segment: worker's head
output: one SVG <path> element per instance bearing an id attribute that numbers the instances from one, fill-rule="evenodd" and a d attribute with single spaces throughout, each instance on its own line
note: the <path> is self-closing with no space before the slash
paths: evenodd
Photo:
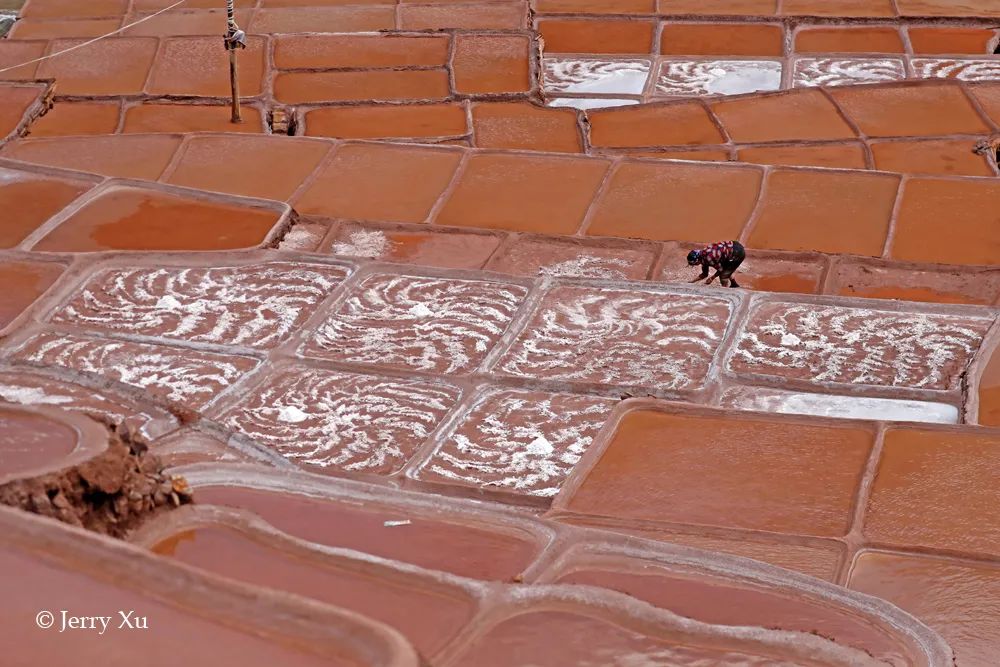
<path id="1" fill-rule="evenodd" d="M 694 265 L 700 262 L 701 256 L 701 252 L 697 250 L 693 250 L 688 253 L 687 257 L 687 261 L 689 265 Z"/>

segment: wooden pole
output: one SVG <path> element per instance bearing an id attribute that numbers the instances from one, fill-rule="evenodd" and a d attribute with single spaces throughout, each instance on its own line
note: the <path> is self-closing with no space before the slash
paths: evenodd
<path id="1" fill-rule="evenodd" d="M 232 93 L 232 114 L 231 123 L 242 123 L 239 95 L 240 97 L 239 88 L 238 72 L 235 48 L 229 48 L 230 67 L 230 73 Z"/>
<path id="2" fill-rule="evenodd" d="M 239 89 L 238 68 L 236 54 L 237 47 L 244 45 L 239 29 L 235 22 L 233 0 L 227 0 L 227 31 L 225 43 L 229 54 L 232 97 L 232 123 L 241 123 L 240 96 Z"/>

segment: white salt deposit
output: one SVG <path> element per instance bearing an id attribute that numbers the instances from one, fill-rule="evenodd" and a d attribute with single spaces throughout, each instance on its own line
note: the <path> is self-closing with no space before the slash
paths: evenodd
<path id="1" fill-rule="evenodd" d="M 296 407 L 292 406 L 285 406 L 279 409 L 278 419 L 283 422 L 292 423 L 299 423 L 306 420 L 308 417 L 307 413 Z"/>
<path id="2" fill-rule="evenodd" d="M 886 421 L 903 421 L 933 423 L 957 423 L 959 419 L 958 407 L 937 402 L 790 392 L 778 390 L 745 387 L 728 391 L 722 398 L 722 405 L 749 410 L 767 411 L 788 414 Z"/>

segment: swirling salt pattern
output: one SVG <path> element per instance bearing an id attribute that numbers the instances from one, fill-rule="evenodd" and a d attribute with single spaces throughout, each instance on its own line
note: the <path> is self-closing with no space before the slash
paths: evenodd
<path id="1" fill-rule="evenodd" d="M 906 71 L 902 59 L 888 58 L 875 60 L 869 59 L 799 58 L 794 64 L 794 83 L 796 87 L 852 85 L 902 80 L 906 78 Z"/>
<path id="2" fill-rule="evenodd" d="M 273 449 L 288 459 L 312 466 L 341 470 L 388 474 L 401 468 L 430 434 L 455 403 L 459 395 L 458 389 L 446 385 L 407 381 L 398 381 L 369 376 L 292 367 L 268 378 L 266 385 L 252 393 L 224 415 L 222 421 L 253 440 Z"/>
<path id="3" fill-rule="evenodd" d="M 957 79 L 967 81 L 1000 81 L 1000 59 L 935 59 L 913 58 L 911 63 L 917 77 L 924 78 L 940 78 Z"/>
<path id="4" fill-rule="evenodd" d="M 423 479 L 438 478 L 483 488 L 498 488 L 540 497 L 555 497 L 567 476 L 593 441 L 616 401 L 609 399 L 573 395 L 507 390 L 492 390 L 480 397 L 455 432 L 435 453 L 417 476 Z"/>
<path id="5" fill-rule="evenodd" d="M 602 256 L 582 254 L 575 258 L 551 263 L 540 267 L 538 271 L 539 275 L 555 277 L 580 277 L 619 280 L 627 278 L 624 269 L 628 269 L 632 264 L 628 259 L 610 256 Z"/>
<path id="6" fill-rule="evenodd" d="M 990 324 L 990 319 L 884 311 L 805 304 L 770 304 L 756 311 L 739 339 L 731 365 L 733 371 L 806 379 L 818 382 L 873 385 L 943 390 L 956 388 L 959 375 L 978 348 Z"/>
<path id="7" fill-rule="evenodd" d="M 518 376 L 644 387 L 654 390 L 690 390 L 702 384 L 725 328 L 730 312 L 728 302 L 720 299 L 705 299 L 646 291 L 631 291 L 562 286 L 552 290 L 546 297 L 540 310 L 501 361 L 499 370 Z"/>
<path id="8" fill-rule="evenodd" d="M 107 271 L 95 277 L 61 310 L 53 316 L 52 322 L 73 324 L 84 328 L 217 344 L 250 346 L 258 348 L 271 347 L 283 341 L 348 274 L 341 267 L 284 262 L 274 262 L 241 267 L 128 269 Z"/>
<path id="9" fill-rule="evenodd" d="M 366 279 L 337 311 L 319 329 L 302 353 L 347 362 L 412 369 L 438 373 L 453 373 L 473 370 L 484 358 L 506 329 L 527 292 L 523 286 L 487 281 L 376 275 Z"/>
<path id="10" fill-rule="evenodd" d="M 660 95 L 681 96 L 704 95 L 727 95 L 778 90 L 781 86 L 782 64 L 776 61 L 712 60 L 714 61 L 666 61 L 662 63 L 656 86 L 656 93 Z"/>
<path id="11" fill-rule="evenodd" d="M 544 59 L 544 70 L 543 87 L 546 92 L 617 94 L 631 94 L 638 95 L 643 92 L 651 67 L 650 61 L 620 61 Z"/>
<path id="12" fill-rule="evenodd" d="M 13 354 L 13 358 L 34 363 L 67 368 L 80 372 L 107 378 L 140 388 L 156 398 L 170 400 L 199 410 L 256 366 L 258 361 L 245 357 L 211 353 L 195 350 L 129 342 L 112 341 L 73 335 L 42 334 L 30 340 Z"/>

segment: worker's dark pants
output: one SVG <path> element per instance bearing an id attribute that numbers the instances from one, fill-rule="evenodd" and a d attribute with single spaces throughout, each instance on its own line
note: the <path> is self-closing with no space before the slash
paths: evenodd
<path id="1" fill-rule="evenodd" d="M 730 287 L 735 288 L 739 287 L 738 283 L 732 279 L 732 275 L 739 267 L 745 258 L 745 248 L 738 242 L 734 242 L 732 254 L 732 258 L 728 260 L 724 260 L 720 262 L 719 276 L 721 281 L 730 281 Z"/>

